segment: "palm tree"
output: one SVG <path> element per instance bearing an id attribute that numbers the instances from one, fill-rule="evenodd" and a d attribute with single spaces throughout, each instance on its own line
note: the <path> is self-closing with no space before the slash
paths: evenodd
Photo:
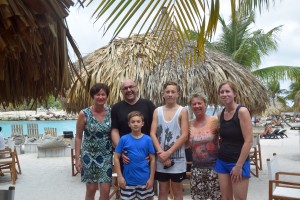
<path id="1" fill-rule="evenodd" d="M 106 28 L 104 34 L 116 24 L 117 25 L 112 36 L 112 40 L 125 28 L 131 27 L 130 36 L 136 31 L 139 33 L 146 28 L 145 37 L 151 32 L 157 36 L 156 32 L 160 30 L 154 28 L 159 17 L 159 13 L 165 8 L 168 17 L 162 17 L 158 23 L 164 25 L 161 27 L 167 27 L 171 24 L 175 24 L 175 28 L 165 32 L 164 38 L 176 38 L 176 40 L 168 40 L 168 43 L 173 43 L 181 49 L 186 44 L 184 35 L 187 35 L 187 30 L 193 30 L 197 32 L 197 55 L 203 55 L 204 49 L 204 43 L 207 38 L 211 38 L 217 27 L 219 13 L 221 2 L 224 4 L 229 2 L 227 1 L 211 0 L 202 0 L 196 1 L 192 0 L 188 1 L 176 1 L 172 0 L 154 1 L 156 0 L 142 1 L 138 0 L 132 1 L 118 1 L 104 0 L 98 5 L 96 5 L 96 9 L 93 15 L 97 20 L 101 19 L 105 20 L 102 26 Z M 231 7 L 233 14 L 236 7 L 242 7 L 245 14 L 258 7 L 260 11 L 265 7 L 267 7 L 276 0 L 230 0 Z M 156 43 L 162 52 L 168 54 L 168 51 L 173 51 L 168 48 L 170 45 L 157 41 Z M 89 5 L 95 0 L 77 0 L 83 5 Z M 160 40 L 160 38 L 154 38 L 154 40 Z M 172 21 L 167 20 L 168 18 Z"/>
<path id="2" fill-rule="evenodd" d="M 300 111 L 300 90 L 296 93 L 295 98 L 295 104 L 296 110 Z"/>
<path id="3" fill-rule="evenodd" d="M 296 66 L 271 66 L 263 68 L 259 68 L 262 56 L 266 56 L 271 52 L 277 50 L 277 33 L 281 30 L 282 26 L 278 26 L 265 33 L 261 29 L 250 32 L 250 25 L 255 22 L 255 16 L 254 12 L 250 12 L 247 16 L 238 9 L 231 17 L 230 23 L 226 24 L 224 19 L 220 17 L 219 19 L 223 30 L 220 41 L 207 45 L 214 48 L 232 57 L 237 62 L 241 64 L 248 69 L 258 78 L 266 83 L 270 91 L 272 102 L 275 107 L 275 100 L 280 103 L 286 108 L 287 103 L 286 100 L 289 99 L 294 100 L 296 93 L 300 91 L 299 85 L 300 67 Z M 289 93 L 286 91 L 280 90 L 280 86 L 279 82 L 274 80 L 281 80 L 284 79 L 289 79 L 296 82 L 291 85 L 292 93 L 287 98 L 277 95 L 278 93 L 287 94 Z"/>
<path id="4" fill-rule="evenodd" d="M 279 103 L 285 108 L 287 107 L 286 100 L 287 99 L 283 96 L 280 95 L 285 94 L 287 94 L 287 90 L 283 89 L 280 89 L 280 84 L 278 80 L 273 79 L 267 83 L 267 87 L 269 92 L 269 95 L 271 99 L 273 106 L 276 107 L 276 103 L 278 102 Z"/>
<path id="5" fill-rule="evenodd" d="M 287 103 L 285 99 L 290 99 L 294 100 L 295 95 L 299 90 L 300 88 L 296 87 L 297 83 L 297 78 L 300 77 L 300 67 L 296 66 L 271 66 L 263 68 L 259 68 L 262 56 L 266 56 L 271 52 L 277 50 L 277 33 L 281 30 L 282 26 L 278 26 L 265 33 L 261 29 L 250 32 L 249 26 L 253 23 L 255 23 L 255 15 L 253 11 L 246 15 L 238 9 L 232 14 L 230 23 L 226 24 L 224 19 L 220 17 L 219 19 L 222 26 L 222 33 L 219 41 L 212 43 L 207 42 L 209 47 L 215 48 L 233 58 L 237 62 L 241 64 L 246 68 L 252 71 L 252 72 L 256 77 L 265 82 L 271 93 L 270 93 L 273 104 L 275 107 L 275 100 L 280 103 L 286 108 Z M 280 85 L 278 80 L 289 79 L 295 82 L 291 89 L 294 92 L 287 98 L 282 97 L 284 96 L 277 95 L 278 93 L 287 94 L 289 93 L 286 91 L 280 90 Z"/>
<path id="6" fill-rule="evenodd" d="M 294 100 L 297 95 L 297 91 L 298 93 L 300 90 L 300 81 L 295 81 L 297 82 L 294 82 L 289 86 L 290 92 L 287 96 L 287 99 L 292 100 Z"/>
<path id="7" fill-rule="evenodd" d="M 291 84 L 289 88 L 290 90 L 289 94 L 286 97 L 286 99 L 291 100 L 294 102 L 294 106 L 293 104 L 294 109 L 299 111 L 300 109 L 300 82 L 299 80 Z"/>
<path id="8" fill-rule="evenodd" d="M 255 22 L 255 15 L 253 11 L 246 15 L 240 11 L 241 7 L 240 9 L 234 11 L 231 17 L 231 21 L 227 24 L 223 18 L 219 16 L 219 20 L 222 26 L 222 33 L 219 41 L 208 45 L 220 51 L 231 57 L 236 61 L 251 71 L 258 78 L 266 82 L 273 79 L 279 80 L 280 79 L 287 79 L 296 80 L 300 75 L 300 67 L 294 66 L 272 66 L 263 68 L 259 68 L 261 63 L 261 58 L 268 55 L 271 51 L 276 51 L 278 46 L 277 43 L 277 33 L 281 30 L 282 26 L 278 26 L 272 29 L 266 33 L 261 29 L 250 32 L 250 25 Z"/>

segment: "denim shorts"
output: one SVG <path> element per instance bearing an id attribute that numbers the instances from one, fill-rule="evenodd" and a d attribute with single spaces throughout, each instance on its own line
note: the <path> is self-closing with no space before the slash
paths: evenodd
<path id="1" fill-rule="evenodd" d="M 235 163 L 231 163 L 223 161 L 224 160 L 217 159 L 216 163 L 214 167 L 214 169 L 217 173 L 224 174 L 231 174 L 232 168 L 237 164 Z M 250 175 L 250 161 L 248 160 L 246 160 L 242 168 L 242 177 L 248 178 L 252 177 Z"/>

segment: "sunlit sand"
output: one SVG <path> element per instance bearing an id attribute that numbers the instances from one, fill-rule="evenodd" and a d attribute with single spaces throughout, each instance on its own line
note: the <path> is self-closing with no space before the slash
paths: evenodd
<path id="1" fill-rule="evenodd" d="M 65 157 L 43 158 L 38 158 L 36 153 L 28 153 L 24 154 L 19 154 L 20 161 L 22 170 L 22 174 L 18 176 L 15 187 L 16 188 L 15 199 L 18 200 L 81 200 L 85 198 L 85 184 L 80 182 L 80 175 L 74 176 L 71 175 L 71 157 Z M 287 132 L 288 138 L 280 139 L 261 139 L 262 156 L 263 164 L 263 170 L 259 172 L 259 178 L 253 177 L 250 180 L 250 185 L 248 195 L 248 200 L 261 200 L 268 199 L 268 184 L 266 158 L 271 158 L 273 153 L 277 153 L 281 170 L 285 171 L 300 172 L 300 147 L 299 130 L 290 130 L 286 127 L 288 130 Z M 6 174 L 0 177 L 0 189 L 7 189 L 11 184 L 10 175 Z M 184 195 L 184 199 L 190 199 L 189 189 L 186 189 Z M 97 193 L 96 198 L 99 198 L 99 193 Z"/>

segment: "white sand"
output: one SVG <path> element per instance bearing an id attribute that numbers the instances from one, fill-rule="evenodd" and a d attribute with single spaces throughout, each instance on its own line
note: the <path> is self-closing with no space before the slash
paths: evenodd
<path id="1" fill-rule="evenodd" d="M 80 182 L 80 176 L 78 175 L 74 177 L 71 176 L 71 161 L 70 157 L 50 158 L 37 158 L 37 154 L 21 154 L 19 157 L 23 174 L 19 175 L 15 186 L 16 188 L 15 200 L 83 200 L 85 195 L 85 184 Z M 261 143 L 263 163 L 263 170 L 259 172 L 259 178 L 253 177 L 250 180 L 250 185 L 248 195 L 248 200 L 261 200 L 268 199 L 268 184 L 266 158 L 272 157 L 273 151 L 277 153 L 280 163 L 280 168 L 285 171 L 300 172 L 300 146 L 299 131 L 288 130 L 288 138 L 280 139 L 262 139 Z M 6 174 L 4 177 L 0 177 L 0 189 L 6 189 L 11 185 L 10 176 Z M 190 199 L 189 190 L 186 190 L 184 198 L 186 200 Z M 100 197 L 98 192 L 96 197 Z"/>

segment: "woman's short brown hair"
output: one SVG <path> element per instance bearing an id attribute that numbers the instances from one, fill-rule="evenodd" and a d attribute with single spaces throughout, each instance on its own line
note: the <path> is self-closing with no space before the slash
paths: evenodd
<path id="1" fill-rule="evenodd" d="M 98 93 L 102 88 L 108 97 L 109 93 L 109 88 L 106 84 L 102 83 L 97 83 L 93 85 L 90 90 L 90 95 L 93 99 L 94 97 L 94 95 Z"/>

